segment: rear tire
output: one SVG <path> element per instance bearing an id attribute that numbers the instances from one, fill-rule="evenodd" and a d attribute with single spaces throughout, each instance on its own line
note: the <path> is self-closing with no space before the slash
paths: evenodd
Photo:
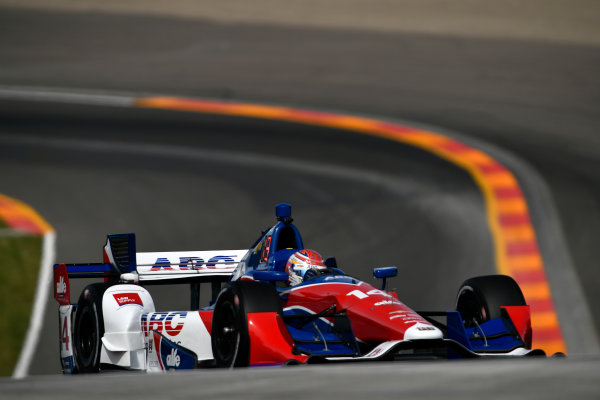
<path id="1" fill-rule="evenodd" d="M 73 334 L 74 340 L 74 353 L 78 372 L 83 373 L 99 372 L 100 362 L 101 339 L 104 334 L 104 325 L 102 309 L 102 302 L 103 294 L 110 285 L 102 283 L 98 283 L 87 286 L 82 292 L 78 300 Z"/>
<path id="2" fill-rule="evenodd" d="M 520 288 L 514 279 L 508 276 L 502 275 L 489 275 L 485 276 L 475 277 L 467 280 L 462 284 L 458 292 L 456 310 L 460 312 L 466 327 L 473 327 L 475 323 L 480 324 L 495 318 L 501 317 L 501 306 L 517 306 L 526 305 L 525 299 Z"/>
<path id="3" fill-rule="evenodd" d="M 248 328 L 247 314 L 255 312 L 281 312 L 281 306 L 279 297 L 274 287 L 267 283 L 251 281 L 236 281 L 222 291 L 216 301 L 212 319 L 211 342 L 213 354 L 217 367 L 229 368 L 234 367 L 245 367 L 249 365 L 250 359 L 250 338 Z"/>

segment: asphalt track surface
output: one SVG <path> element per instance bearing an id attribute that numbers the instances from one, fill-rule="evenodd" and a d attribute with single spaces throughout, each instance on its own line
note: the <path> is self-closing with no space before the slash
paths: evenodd
<path id="1" fill-rule="evenodd" d="M 44 399 L 54 395 L 64 399 L 77 399 L 84 398 L 92 400 L 110 398 L 136 399 L 157 398 L 181 399 L 198 397 L 220 399 L 303 399 L 310 398 L 325 399 L 338 398 L 343 399 L 386 398 L 460 399 L 477 397 L 499 399 L 518 399 L 537 400 L 574 398 L 581 399 L 597 399 L 599 385 L 597 381 L 597 359 L 566 360 L 562 359 L 530 360 L 512 361 L 422 362 L 340 365 L 336 366 L 324 365 L 236 370 L 203 370 L 160 375 L 150 375 L 134 373 L 68 377 L 56 376 L 31 377 L 23 380 L 10 382 L 6 379 L 0 379 L 0 385 L 5 399 Z"/>
<path id="2" fill-rule="evenodd" d="M 295 125 L 141 110 L 2 102 L 2 191 L 34 206 L 59 231 L 57 258 L 66 261 L 94 261 L 107 232 L 137 231 L 140 250 L 222 248 L 224 242 L 243 249 L 272 221 L 272 204 L 290 200 L 306 242 L 327 255 L 336 255 L 348 272 L 367 279 L 365 267 L 398 264 L 402 275 L 394 283 L 410 306 L 444 308 L 452 303 L 458 284 L 469 275 L 494 272 L 479 193 L 465 173 L 419 150 L 345 133 Z M 600 228 L 599 191 L 598 99 L 600 55 L 593 46 L 344 31 L 227 24 L 156 17 L 136 17 L 134 30 L 131 18 L 105 14 L 76 14 L 3 9 L 0 14 L 2 34 L 0 80 L 3 84 L 154 92 L 206 97 L 244 99 L 401 117 L 449 127 L 503 146 L 534 165 L 548 182 L 559 210 L 571 253 L 590 305 L 599 304 L 594 289 L 598 280 L 594 241 Z M 298 169 L 278 170 L 202 159 L 206 152 L 229 156 L 238 154 L 285 158 L 345 168 L 345 180 L 323 174 L 307 174 Z M 199 149 L 198 157 L 181 160 L 163 153 L 152 156 L 126 153 L 132 147 L 148 144 Z M 41 345 L 32 373 L 58 372 L 56 343 L 50 327 L 50 345 Z M 399 192 L 363 182 L 359 170 L 387 176 L 398 182 Z M 109 144 L 113 151 L 102 150 L 97 141 Z M 599 309 L 592 307 L 597 327 Z M 352 239 L 358 246 L 342 246 Z M 570 378 L 580 373 L 574 366 Z M 428 293 L 420 284 L 427 281 Z"/>

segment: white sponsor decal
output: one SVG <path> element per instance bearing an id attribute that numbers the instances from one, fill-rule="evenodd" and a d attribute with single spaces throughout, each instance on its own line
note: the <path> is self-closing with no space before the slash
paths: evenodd
<path id="1" fill-rule="evenodd" d="M 366 293 L 369 295 L 381 295 L 390 298 L 394 296 L 390 295 L 390 294 L 378 289 L 373 289 Z"/>
<path id="2" fill-rule="evenodd" d="M 391 300 L 383 300 L 385 301 L 378 302 L 374 304 L 374 306 L 389 305 L 396 304 L 400 304 L 399 302 Z"/>
<path id="3" fill-rule="evenodd" d="M 179 252 L 164 252 L 136 253 L 137 261 L 137 271 L 140 275 L 185 274 L 225 274 L 232 273 L 235 269 L 240 261 L 247 252 L 247 250 L 223 250 L 221 251 L 201 251 Z"/>
<path id="4" fill-rule="evenodd" d="M 392 320 L 399 318 L 401 319 L 403 323 L 407 324 L 409 323 L 413 323 L 422 322 L 423 320 L 419 315 L 412 311 L 404 310 L 399 310 L 397 311 L 393 311 L 389 313 L 390 315 L 389 319 Z"/>
<path id="5" fill-rule="evenodd" d="M 179 367 L 180 363 L 180 357 L 177 353 L 177 349 L 172 349 L 171 353 L 167 356 L 166 361 L 167 368 L 168 367 Z"/>
<path id="6" fill-rule="evenodd" d="M 354 290 L 351 292 L 347 293 L 346 297 L 347 296 L 351 296 L 351 295 L 355 296 L 360 299 L 363 299 L 369 297 L 368 294 L 366 294 L 363 292 L 359 290 Z"/>
<path id="7" fill-rule="evenodd" d="M 393 299 L 393 296 L 388 293 L 385 292 L 377 289 L 373 289 L 365 293 L 359 290 L 354 290 L 351 292 L 347 293 L 347 297 L 348 296 L 352 295 L 357 297 L 360 299 L 368 298 L 370 296 L 374 296 L 378 295 Z M 382 304 L 374 304 L 377 305 L 381 305 L 385 303 L 380 303 Z M 392 304 L 391 302 L 388 304 Z"/>
<path id="8" fill-rule="evenodd" d="M 417 328 L 416 329 L 420 331 L 434 331 L 437 330 L 433 327 L 427 326 L 417 326 Z"/>
<path id="9" fill-rule="evenodd" d="M 383 342 L 375 348 L 369 353 L 362 357 L 360 358 L 375 358 L 386 353 L 391 349 L 398 343 L 402 342 L 402 340 L 397 340 L 393 341 Z"/>
<path id="10" fill-rule="evenodd" d="M 67 286 L 64 280 L 64 276 L 60 276 L 60 278 L 58 282 L 56 284 L 56 290 L 57 294 L 65 294 L 67 289 Z"/>

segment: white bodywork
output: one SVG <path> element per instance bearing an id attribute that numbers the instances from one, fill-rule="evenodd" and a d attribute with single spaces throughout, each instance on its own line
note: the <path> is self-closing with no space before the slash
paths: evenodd
<path id="1" fill-rule="evenodd" d="M 159 350 L 161 343 L 154 343 L 161 335 L 169 341 L 194 353 L 197 361 L 211 360 L 213 356 L 209 330 L 203 321 L 198 311 L 176 312 L 156 312 L 153 301 L 148 291 L 139 285 L 127 284 L 120 284 L 109 287 L 104 294 L 102 303 L 105 332 L 101 340 L 100 363 L 136 370 L 161 371 L 170 368 L 169 362 L 162 359 Z M 199 277 L 220 276 L 227 280 L 249 250 L 239 250 L 156 252 L 136 253 L 136 270 L 121 275 L 122 282 L 141 283 L 145 281 L 174 280 Z M 61 359 L 67 363 L 72 360 L 73 352 L 70 337 L 63 337 L 61 348 Z M 68 324 L 66 332 L 71 332 L 71 307 L 60 306 L 60 322 Z M 105 250 L 110 262 L 115 263 L 109 242 Z M 157 337 L 152 331 L 160 333 Z"/>
<path id="2" fill-rule="evenodd" d="M 170 252 L 158 252 L 136 253 L 137 265 L 137 271 L 140 282 L 153 280 L 176 279 L 195 277 L 200 275 L 207 276 L 224 276 L 229 277 L 233 272 L 248 250 L 243 250 L 194 251 Z"/>
<path id="3" fill-rule="evenodd" d="M 73 332 L 72 325 L 72 316 L 74 305 L 59 305 L 59 328 L 61 333 L 60 336 L 60 355 L 63 365 L 65 373 L 72 373 L 74 368 L 74 355 L 72 333 Z"/>
<path id="4" fill-rule="evenodd" d="M 100 363 L 105 363 L 131 369 L 145 370 L 147 362 L 146 357 L 146 345 L 141 324 L 142 315 L 156 311 L 153 301 L 147 290 L 137 285 L 116 285 L 108 288 L 104 294 L 102 303 L 105 332 L 102 341 Z"/>
<path id="5" fill-rule="evenodd" d="M 150 372 L 161 372 L 178 366 L 170 363 L 168 357 L 161 358 L 160 349 L 161 343 L 154 339 L 158 337 L 153 332 L 158 332 L 166 339 L 195 353 L 197 361 L 213 360 L 213 356 L 211 344 L 211 337 L 208 328 L 202 320 L 198 311 L 184 311 L 182 312 L 167 312 L 151 313 L 143 316 L 142 319 L 148 351 L 148 363 L 147 370 Z M 176 350 L 171 349 L 173 356 L 176 356 Z"/>
<path id="6" fill-rule="evenodd" d="M 178 311 L 156 312 L 152 298 L 146 289 L 137 285 L 120 284 L 108 288 L 104 294 L 102 303 L 105 332 L 102 340 L 100 362 L 134 370 L 146 370 L 152 372 L 162 371 L 169 368 L 168 362 L 161 360 L 159 351 L 160 343 L 156 343 L 153 332 L 157 332 L 166 339 L 195 353 L 198 361 L 210 360 L 213 358 L 210 333 L 202 319 L 199 311 Z M 69 352 L 63 352 L 60 357 L 69 357 Z M 71 310 L 64 309 L 65 314 Z"/>

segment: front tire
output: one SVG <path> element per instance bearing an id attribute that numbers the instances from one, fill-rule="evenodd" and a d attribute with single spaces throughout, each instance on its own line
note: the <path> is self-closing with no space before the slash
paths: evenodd
<path id="1" fill-rule="evenodd" d="M 78 301 L 75 318 L 74 335 L 74 353 L 78 372 L 83 373 L 99 372 L 100 362 L 101 339 L 104 334 L 104 323 L 102 309 L 102 302 L 103 294 L 109 286 L 106 284 L 93 284 L 86 287 L 81 294 Z"/>
<path id="2" fill-rule="evenodd" d="M 267 283 L 252 281 L 236 281 L 222 291 L 216 301 L 213 316 L 211 334 L 211 342 L 213 354 L 217 367 L 231 368 L 248 366 L 250 361 L 250 334 L 249 336 L 247 314 L 255 312 L 281 312 L 281 306 L 278 294 L 273 286 Z"/>
<path id="3" fill-rule="evenodd" d="M 467 280 L 462 284 L 458 292 L 456 310 L 460 312 L 466 327 L 471 327 L 477 324 L 483 323 L 492 319 L 501 317 L 501 306 L 517 306 L 526 305 L 525 299 L 520 288 L 514 279 L 508 276 L 502 275 L 489 275 L 485 276 L 475 277 Z"/>

